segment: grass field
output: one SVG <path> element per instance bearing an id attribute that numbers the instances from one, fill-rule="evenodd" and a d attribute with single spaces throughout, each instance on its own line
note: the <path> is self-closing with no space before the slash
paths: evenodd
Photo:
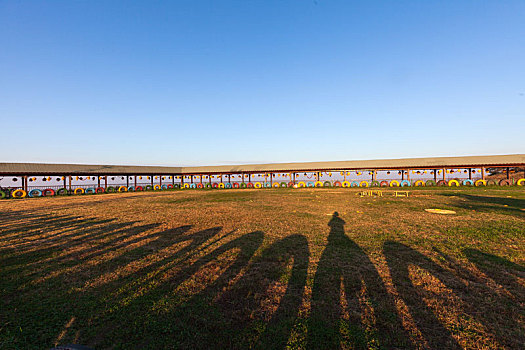
<path id="1" fill-rule="evenodd" d="M 525 197 L 524 188 L 412 189 L 409 198 L 393 198 L 389 188 L 382 198 L 359 197 L 355 189 L 288 189 L 154 192 L 0 201 L 0 349 L 47 349 L 56 344 L 81 343 L 99 349 L 185 348 L 189 349 L 240 348 L 350 348 L 517 349 L 525 347 Z M 424 208 L 452 209 L 455 215 L 425 213 Z"/>

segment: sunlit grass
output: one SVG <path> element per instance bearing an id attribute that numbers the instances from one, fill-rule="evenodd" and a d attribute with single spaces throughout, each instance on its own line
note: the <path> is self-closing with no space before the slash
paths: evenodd
<path id="1" fill-rule="evenodd" d="M 392 198 L 392 189 L 385 189 L 383 197 L 358 197 L 359 189 L 335 189 L 203 190 L 139 193 L 0 201 L 0 349 L 46 349 L 57 343 L 83 343 L 99 349 L 156 348 L 400 348 L 518 348 L 525 343 L 525 239 L 525 191 L 520 188 L 410 188 L 410 198 Z M 441 215 L 424 212 L 427 207 L 455 210 L 455 215 Z"/>

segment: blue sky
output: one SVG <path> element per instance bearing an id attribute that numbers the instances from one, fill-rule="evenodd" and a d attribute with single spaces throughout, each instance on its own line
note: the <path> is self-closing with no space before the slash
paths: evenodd
<path id="1" fill-rule="evenodd" d="M 431 156 L 525 153 L 525 1 L 267 1 L 60 1 L 0 1 L 0 120 L 2 129 L 0 161 L 167 165 L 184 165 L 393 158 Z"/>

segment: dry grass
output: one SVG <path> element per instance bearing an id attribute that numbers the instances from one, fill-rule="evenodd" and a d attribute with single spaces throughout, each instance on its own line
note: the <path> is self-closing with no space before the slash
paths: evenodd
<path id="1" fill-rule="evenodd" d="M 525 345 L 525 192 L 519 188 L 412 189 L 410 198 L 360 198 L 354 189 L 288 189 L 155 192 L 0 201 L 0 347 L 4 349 L 48 348 L 59 343 L 84 343 L 99 349 L 152 348 L 419 348 L 518 349 Z M 449 216 L 427 213 L 424 208 L 453 209 L 458 214 Z"/>

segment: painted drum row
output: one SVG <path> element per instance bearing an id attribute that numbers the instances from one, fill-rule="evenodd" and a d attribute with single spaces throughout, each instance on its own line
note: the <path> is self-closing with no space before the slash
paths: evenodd
<path id="1" fill-rule="evenodd" d="M 525 177 L 514 182 L 507 179 L 503 179 L 498 181 L 492 180 L 478 180 L 474 181 L 469 179 L 463 180 L 456 179 L 448 180 L 440 180 L 436 182 L 432 180 L 423 181 L 419 180 L 412 182 L 407 180 L 375 181 L 337 181 L 333 182 L 327 181 L 287 182 L 223 183 L 186 183 L 182 185 L 177 184 L 161 185 L 132 186 L 102 187 L 76 188 L 71 190 L 64 188 L 56 190 L 50 188 L 44 189 L 33 189 L 27 192 L 21 189 L 9 190 L 0 190 L 0 199 L 9 198 L 41 197 L 67 195 L 78 195 L 104 193 L 154 191 L 176 189 L 221 189 L 254 188 L 292 188 L 337 187 L 406 187 L 413 186 L 417 187 L 424 186 L 448 186 L 452 187 L 457 186 L 509 186 L 515 184 L 519 186 L 525 186 Z"/>

